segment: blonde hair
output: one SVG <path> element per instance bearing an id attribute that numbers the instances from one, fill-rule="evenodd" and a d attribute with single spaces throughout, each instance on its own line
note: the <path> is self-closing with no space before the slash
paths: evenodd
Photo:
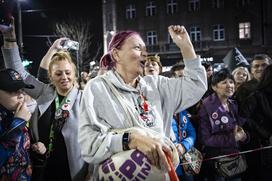
<path id="1" fill-rule="evenodd" d="M 160 61 L 160 55 L 159 57 L 157 53 L 156 55 L 151 56 L 151 55 L 146 57 L 146 62 L 151 62 L 149 63 L 154 62 L 156 62 L 159 66 L 160 67 L 159 72 L 160 74 L 162 71 L 162 65 Z"/>
<path id="2" fill-rule="evenodd" d="M 72 67 L 74 72 L 75 78 L 75 83 L 77 79 L 77 70 L 76 66 L 73 61 L 71 57 L 69 52 L 67 51 L 60 51 L 56 53 L 55 53 L 51 59 L 50 63 L 49 64 L 48 72 L 50 77 L 51 77 L 52 73 L 52 69 L 53 65 L 57 63 L 58 62 L 62 61 L 66 61 L 70 64 L 71 64 Z"/>
<path id="3" fill-rule="evenodd" d="M 246 82 L 247 81 L 251 80 L 251 75 L 248 69 L 245 67 L 240 66 L 240 67 L 235 68 L 232 72 L 232 74 L 234 77 L 236 73 L 240 70 L 244 70 L 247 74 Z"/>

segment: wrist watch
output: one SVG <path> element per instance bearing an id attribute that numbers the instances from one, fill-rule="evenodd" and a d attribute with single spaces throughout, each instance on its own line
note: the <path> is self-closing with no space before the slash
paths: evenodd
<path id="1" fill-rule="evenodd" d="M 122 137 L 122 139 L 123 151 L 129 150 L 130 149 L 129 146 L 130 138 L 129 140 L 130 133 L 129 132 L 125 132 Z"/>

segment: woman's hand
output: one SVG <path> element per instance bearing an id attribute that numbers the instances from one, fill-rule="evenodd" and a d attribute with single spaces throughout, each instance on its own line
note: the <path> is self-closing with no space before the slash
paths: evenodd
<path id="1" fill-rule="evenodd" d="M 43 154 L 42 155 L 46 153 L 46 149 L 45 145 L 41 142 L 37 142 L 37 143 L 32 144 L 32 150 L 37 153 L 39 154 Z"/>
<path id="2" fill-rule="evenodd" d="M 155 166 L 160 169 L 161 169 L 160 161 L 162 161 L 162 163 L 167 170 L 169 171 L 171 170 L 167 160 L 166 156 L 164 152 L 167 152 L 167 154 L 172 155 L 171 148 L 170 150 L 169 146 L 157 139 L 145 135 L 139 134 L 136 132 L 132 132 L 130 135 L 130 139 L 129 148 L 132 149 L 137 149 L 146 155 L 151 162 L 151 164 Z"/>
<path id="3" fill-rule="evenodd" d="M 175 43 L 180 49 L 184 59 L 187 60 L 195 59 L 197 57 L 194 50 L 193 46 L 191 42 L 190 37 L 187 32 L 184 26 L 176 25 L 172 25 L 168 27 L 168 30 L 171 37 Z"/>
<path id="4" fill-rule="evenodd" d="M 11 17 L 11 21 L 9 26 L 1 24 L 0 27 L 0 31 L 2 32 L 4 41 L 4 48 L 12 48 L 17 47 L 17 44 L 15 30 L 14 19 L 15 18 Z"/>
<path id="5" fill-rule="evenodd" d="M 61 50 L 65 50 L 67 49 L 63 48 L 62 43 L 64 41 L 68 39 L 69 38 L 63 37 L 61 38 L 60 38 L 54 41 L 54 42 L 48 50 L 44 57 L 42 59 L 40 63 L 40 67 L 46 70 L 50 69 L 49 68 L 49 65 L 54 54 Z"/>
<path id="6" fill-rule="evenodd" d="M 0 30 L 3 35 L 5 41 L 6 38 L 7 39 L 16 39 L 15 28 L 14 22 L 14 18 L 12 17 L 11 16 L 11 21 L 9 26 L 2 24 L 0 24 Z"/>
<path id="7" fill-rule="evenodd" d="M 237 125 L 236 124 L 234 131 L 235 140 L 238 141 L 245 141 L 247 137 L 246 133 L 244 132 L 243 128 Z"/>
<path id="8" fill-rule="evenodd" d="M 63 50 L 67 50 L 67 48 L 64 48 L 62 44 L 63 44 L 64 40 L 65 41 L 69 39 L 65 37 L 61 37 L 63 38 L 56 39 L 52 45 L 51 45 L 50 49 L 53 49 L 58 51 Z"/>

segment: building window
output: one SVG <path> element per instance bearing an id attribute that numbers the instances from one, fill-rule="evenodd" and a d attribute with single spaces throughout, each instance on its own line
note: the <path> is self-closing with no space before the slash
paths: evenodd
<path id="1" fill-rule="evenodd" d="M 171 37 L 169 33 L 168 34 L 168 44 L 173 44 L 174 43 L 172 38 Z"/>
<path id="2" fill-rule="evenodd" d="M 251 32 L 250 28 L 251 30 L 250 24 L 249 22 L 245 22 L 243 23 L 239 23 L 239 39 L 250 39 L 251 37 Z"/>
<path id="3" fill-rule="evenodd" d="M 251 2 L 251 0 L 237 0 L 237 6 L 239 7 L 243 7 L 249 5 Z"/>
<path id="4" fill-rule="evenodd" d="M 146 16 L 154 16 L 156 13 L 156 6 L 154 1 L 149 1 L 148 3 L 147 1 L 146 8 Z"/>
<path id="5" fill-rule="evenodd" d="M 173 14 L 177 13 L 177 4 L 176 0 L 168 0 L 167 3 L 167 14 Z"/>
<path id="6" fill-rule="evenodd" d="M 223 8 L 224 6 L 224 0 L 212 0 L 212 8 Z"/>
<path id="7" fill-rule="evenodd" d="M 224 25 L 220 24 L 216 25 L 214 25 L 213 28 L 213 40 L 216 41 L 221 41 L 225 40 L 225 34 Z"/>
<path id="8" fill-rule="evenodd" d="M 147 34 L 147 45 L 156 45 L 157 43 L 157 35 L 155 31 L 148 31 Z"/>
<path id="9" fill-rule="evenodd" d="M 196 26 L 192 26 L 191 28 L 190 26 L 190 36 L 192 41 L 200 41 L 201 39 L 201 32 L 200 27 Z"/>
<path id="10" fill-rule="evenodd" d="M 136 18 L 136 9 L 134 4 L 129 4 L 131 5 L 127 5 L 126 10 L 126 19 L 132 19 Z"/>
<path id="11" fill-rule="evenodd" d="M 200 0 L 190 0 L 188 1 L 189 7 L 189 11 L 198 11 L 200 8 Z"/>

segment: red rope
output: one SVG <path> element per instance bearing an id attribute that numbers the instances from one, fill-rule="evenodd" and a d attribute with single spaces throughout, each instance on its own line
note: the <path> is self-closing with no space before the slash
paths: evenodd
<path id="1" fill-rule="evenodd" d="M 172 161 L 171 156 L 165 152 L 166 157 L 171 169 L 168 173 L 170 178 L 170 181 L 179 181 L 179 179 L 176 173 L 175 168 Z"/>
<path id="2" fill-rule="evenodd" d="M 240 152 L 233 153 L 224 155 L 216 156 L 217 157 L 212 157 L 204 159 L 203 160 L 202 162 L 212 160 L 214 160 L 219 158 L 223 158 L 231 156 L 240 155 L 252 152 L 254 152 L 267 149 L 271 149 L 272 147 L 272 146 L 265 146 L 267 147 L 262 147 L 254 149 L 244 151 Z M 180 163 L 180 165 L 186 165 L 192 163 L 192 162 L 183 162 L 185 163 Z M 196 161 L 192 161 L 194 162 Z"/>

